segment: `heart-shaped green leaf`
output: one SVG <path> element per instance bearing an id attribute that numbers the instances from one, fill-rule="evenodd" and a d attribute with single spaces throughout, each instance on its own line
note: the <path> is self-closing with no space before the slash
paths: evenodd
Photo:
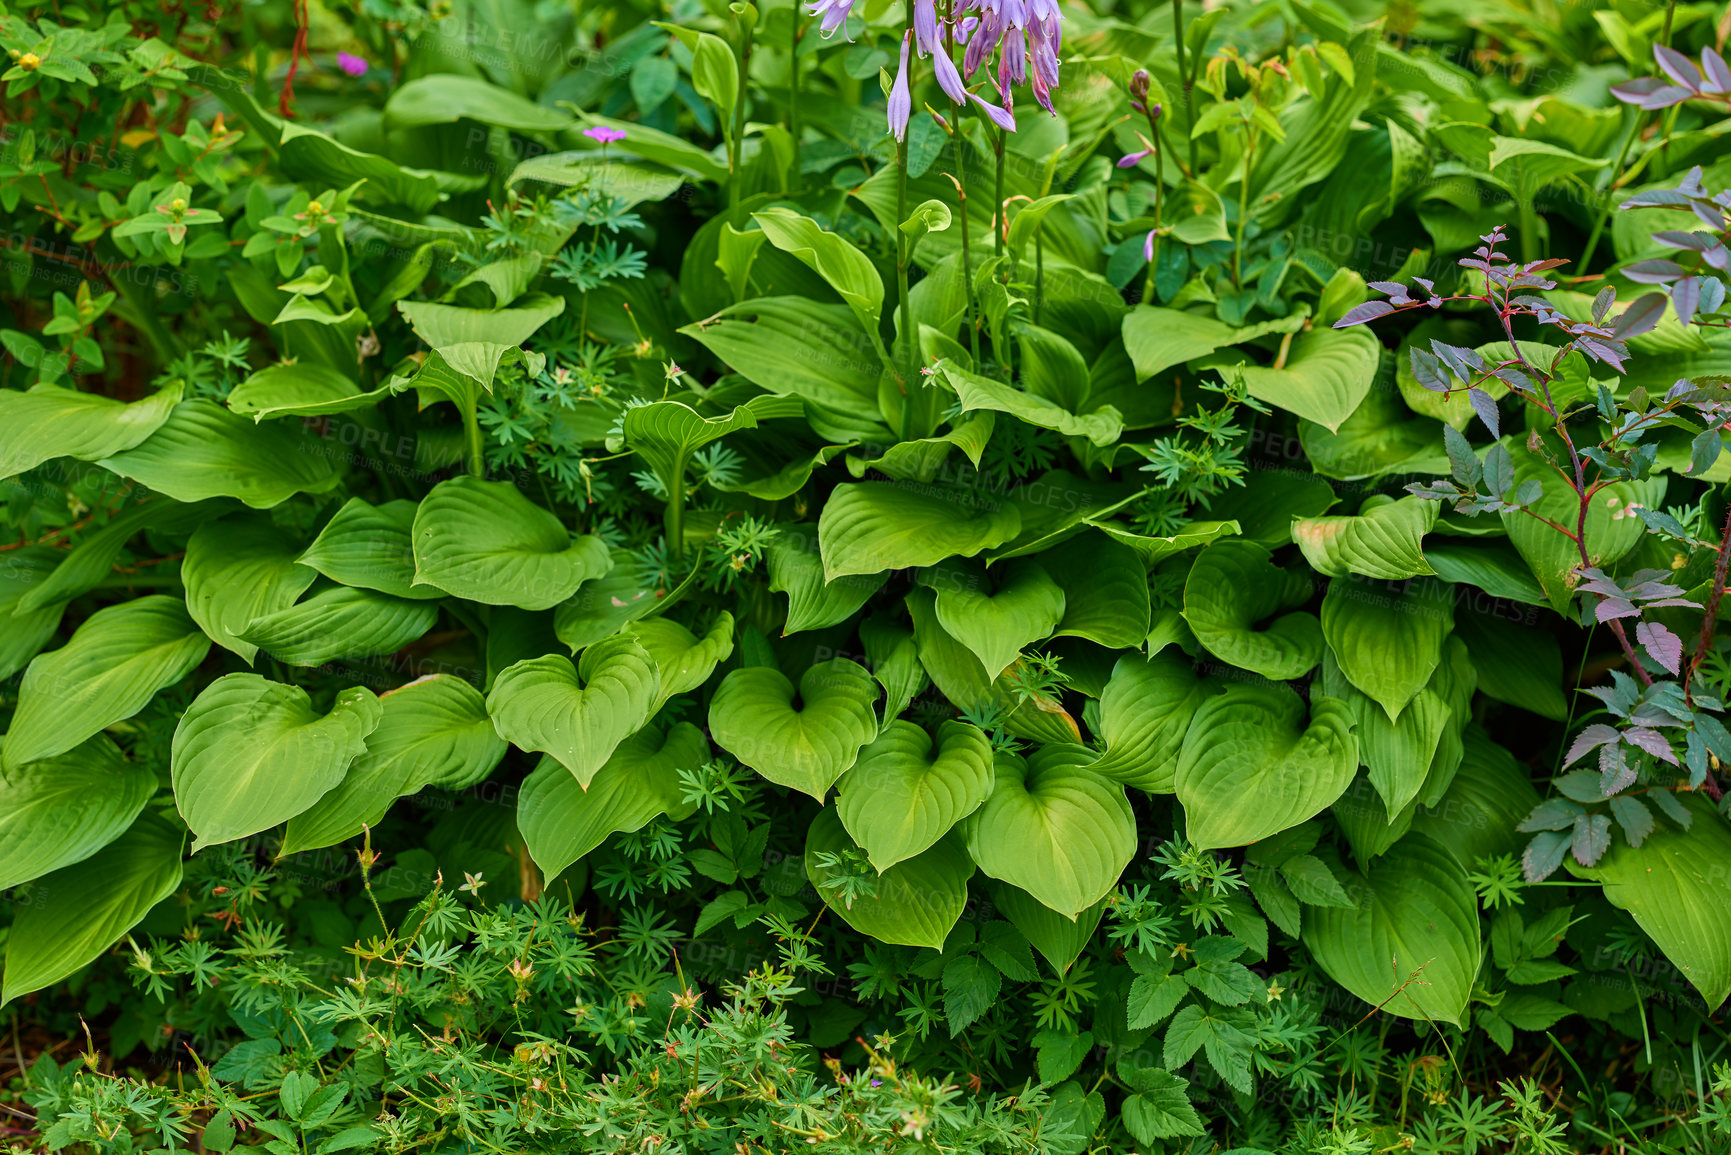
<path id="1" fill-rule="evenodd" d="M 4 980 L 0 1007 L 23 995 L 48 987 L 84 968 L 141 921 L 152 908 L 180 888 L 184 831 L 171 820 L 151 813 L 140 817 L 125 834 L 92 856 L 46 875 L 35 884 L 53 901 L 18 904 L 7 941 Z"/>
<path id="2" fill-rule="evenodd" d="M 1341 884 L 1358 900 L 1356 908 L 1312 907 L 1305 918 L 1304 941 L 1329 976 L 1370 1005 L 1397 1016 L 1460 1024 L 1480 963 L 1480 931 L 1476 895 L 1463 866 L 1424 834 L 1407 835 L 1362 876 L 1348 875 Z"/>
<path id="3" fill-rule="evenodd" d="M 89 857 L 127 831 L 155 790 L 155 775 L 146 768 L 130 764 L 111 740 L 100 734 L 66 753 L 25 766 L 8 780 L 0 779 L 0 890 L 10 888 Z"/>
<path id="4" fill-rule="evenodd" d="M 1370 392 L 1376 376 L 1382 349 L 1374 337 L 1363 329 L 1315 328 L 1296 337 L 1281 368 L 1245 364 L 1240 370 L 1250 395 L 1336 432 Z"/>
<path id="5" fill-rule="evenodd" d="M 1357 516 L 1326 516 L 1294 519 L 1290 533 L 1312 567 L 1324 575 L 1335 577 L 1351 574 L 1392 581 L 1435 573 L 1422 551 L 1423 537 L 1436 522 L 1439 503 L 1411 496 L 1396 500 L 1370 498 Z"/>
<path id="6" fill-rule="evenodd" d="M 809 524 L 782 526 L 766 552 L 770 590 L 788 595 L 788 613 L 783 635 L 832 626 L 851 618 L 888 579 L 888 574 L 852 574 L 826 582 L 817 538 Z"/>
<path id="7" fill-rule="evenodd" d="M 1066 974 L 1085 949 L 1103 916 L 1107 900 L 1102 899 L 1072 918 L 1056 912 L 1025 891 L 1000 881 L 992 880 L 988 885 L 989 893 L 999 912 L 1009 919 L 1060 976 Z"/>
<path id="8" fill-rule="evenodd" d="M 346 373 L 316 362 L 288 364 L 280 363 L 257 371 L 232 389 L 227 400 L 231 411 L 260 421 L 285 417 L 308 417 L 349 412 L 374 406 L 392 394 L 388 388 L 363 392 Z"/>
<path id="9" fill-rule="evenodd" d="M 860 624 L 860 634 L 872 674 L 885 691 L 879 732 L 902 713 L 914 698 L 930 682 L 919 660 L 918 646 L 912 632 L 887 615 L 875 615 Z"/>
<path id="10" fill-rule="evenodd" d="M 886 570 L 930 566 L 951 557 L 970 557 L 1015 538 L 1021 523 L 1015 505 L 990 499 L 977 490 L 950 490 L 932 486 L 906 487 L 890 483 L 869 483 L 837 485 L 825 504 L 819 519 L 819 539 L 826 580 L 852 574 L 875 574 Z"/>
<path id="11" fill-rule="evenodd" d="M 952 721 L 942 722 L 935 740 L 911 721 L 890 721 L 871 744 L 861 750 L 854 765 L 842 780 L 836 809 L 844 826 L 880 872 L 924 852 L 985 801 L 994 783 L 990 740 L 974 726 Z"/>
<path id="12" fill-rule="evenodd" d="M 315 667 L 339 659 L 391 654 L 424 635 L 437 621 L 437 607 L 429 602 L 399 598 L 370 589 L 340 586 L 320 591 L 312 597 L 254 620 L 240 633 L 241 640 L 290 665 Z"/>
<path id="13" fill-rule="evenodd" d="M 1065 595 L 1065 611 L 1056 634 L 1079 637 L 1113 648 L 1138 648 L 1149 633 L 1151 610 L 1147 565 L 1138 550 L 1115 536 L 1098 530 L 1082 533 L 1043 557 L 1043 562 Z"/>
<path id="14" fill-rule="evenodd" d="M 660 674 L 654 658 L 635 638 L 616 637 L 589 646 L 577 667 L 562 656 L 550 655 L 516 663 L 499 674 L 487 698 L 487 708 L 501 737 L 522 749 L 553 755 L 585 788 L 611 756 L 616 747 L 648 721 L 660 691 Z"/>
<path id="15" fill-rule="evenodd" d="M 940 950 L 967 905 L 968 883 L 975 869 L 957 836 L 946 837 L 917 857 L 898 863 L 874 879 L 874 894 L 848 897 L 837 887 L 835 870 L 819 864 L 819 855 L 861 854 L 849 838 L 833 807 L 828 807 L 815 818 L 808 830 L 804 859 L 807 877 L 826 904 L 854 929 L 882 942 Z"/>
<path id="16" fill-rule="evenodd" d="M 1359 760 L 1348 707 L 1333 698 L 1315 697 L 1307 724 L 1304 701 L 1288 687 L 1268 684 L 1236 684 L 1199 705 L 1186 734 L 1175 778 L 1176 793 L 1185 810 L 1187 838 L 1204 849 L 1249 845 L 1308 820 L 1333 803 L 1352 782 Z"/>
<path id="17" fill-rule="evenodd" d="M 1118 881 L 1136 850 L 1136 823 L 1122 785 L 1087 767 L 1096 755 L 1085 747 L 1054 744 L 1040 747 L 1027 760 L 1010 752 L 999 752 L 994 763 L 995 782 L 991 796 L 963 825 L 970 855 L 983 872 L 1028 892 L 1049 908 L 1070 919 L 1103 898 Z"/>
<path id="18" fill-rule="evenodd" d="M 555 759 L 547 758 L 525 779 L 518 801 L 517 822 L 531 855 L 549 881 L 600 845 L 611 833 L 635 831 L 663 812 L 688 813 L 691 805 L 683 802 L 679 771 L 697 769 L 709 758 L 710 746 L 699 728 L 682 721 L 663 734 L 651 725 L 623 741 L 585 789 Z"/>
<path id="19" fill-rule="evenodd" d="M 142 400 L 127 405 L 97 393 L 39 384 L 27 391 L 0 390 L 0 427 L 8 431 L 0 447 L 0 480 L 16 476 L 58 456 L 94 461 L 134 448 L 162 426 L 182 396 L 182 384 L 177 380 Z"/>
<path id="20" fill-rule="evenodd" d="M 1145 659 L 1137 653 L 1120 658 L 1099 698 L 1099 731 L 1107 750 L 1091 767 L 1096 772 L 1150 793 L 1173 793 L 1178 755 L 1197 707 L 1218 688 L 1197 678 L 1188 660 L 1164 653 Z"/>
<path id="21" fill-rule="evenodd" d="M 365 739 L 365 750 L 351 763 L 341 781 L 304 811 L 289 820 L 280 853 L 286 855 L 337 844 L 378 823 L 396 799 L 432 785 L 454 790 L 466 789 L 484 779 L 502 759 L 508 747 L 495 730 L 480 693 L 465 680 L 450 674 L 432 674 L 379 696 L 381 715 L 378 725 Z"/>
<path id="22" fill-rule="evenodd" d="M 1207 547 L 1197 557 L 1185 584 L 1183 614 L 1199 642 L 1212 654 L 1232 664 L 1276 681 L 1297 678 L 1318 664 L 1324 647 L 1323 633 L 1315 615 L 1302 612 L 1280 613 L 1308 601 L 1312 591 L 1309 576 L 1301 571 L 1285 571 L 1274 565 L 1268 550 L 1248 541 L 1219 541 Z"/>
<path id="23" fill-rule="evenodd" d="M 203 660 L 211 645 L 178 598 L 155 595 L 113 605 L 93 613 L 78 629 L 65 647 L 37 657 L 25 672 L 18 691 L 18 702 L 0 758 L 8 775 L 27 763 L 66 752 L 109 726 L 139 713 L 158 691 L 181 680 Z"/>
<path id="24" fill-rule="evenodd" d="M 298 560 L 336 583 L 380 591 L 398 597 L 414 599 L 438 599 L 443 592 L 425 585 L 415 585 L 415 565 L 412 530 L 417 508 L 414 502 L 399 500 L 375 506 L 360 498 L 351 498 L 329 521 Z"/>
<path id="25" fill-rule="evenodd" d="M 488 605 L 510 605 L 529 610 L 549 609 L 571 597 L 582 582 L 603 575 L 613 564 L 603 541 L 594 535 L 575 537 L 552 514 L 529 501 L 513 484 L 463 476 L 441 482 L 420 502 L 412 527 L 416 583 Z"/>
<path id="26" fill-rule="evenodd" d="M 710 704 L 709 721 L 711 735 L 718 744 L 768 780 L 822 799 L 838 778 L 854 764 L 861 747 L 876 737 L 878 725 L 873 709 L 879 690 L 868 672 L 852 661 L 837 658 L 811 666 L 801 678 L 796 707 L 794 684 L 777 669 L 759 666 L 734 670 L 723 679 Z"/>
<path id="27" fill-rule="evenodd" d="M 716 666 L 731 655 L 734 645 L 734 620 L 732 614 L 722 611 L 702 639 L 683 626 L 665 617 L 657 617 L 628 624 L 621 633 L 640 642 L 658 665 L 660 690 L 651 714 L 673 697 L 694 690 L 708 680 Z"/>
<path id="28" fill-rule="evenodd" d="M 375 694 L 361 686 L 342 690 L 328 714 L 317 714 L 306 691 L 244 672 L 221 677 L 203 690 L 181 718 L 174 735 L 171 758 L 173 788 L 178 809 L 195 836 L 194 851 L 264 831 L 303 812 L 342 780 L 351 763 L 364 752 L 366 738 L 378 725 L 384 712 Z"/>
<path id="29" fill-rule="evenodd" d="M 1064 615 L 1065 595 L 1041 565 L 1029 559 L 1016 559 L 989 570 L 979 565 L 950 560 L 920 572 L 919 582 L 936 590 L 935 613 L 944 630 L 978 657 L 988 677 L 994 680 L 1019 657 L 1024 646 L 1051 635 Z"/>
<path id="30" fill-rule="evenodd" d="M 330 462 L 337 449 L 323 445 L 296 421 L 258 425 L 208 400 L 181 401 L 162 425 L 136 447 L 103 458 L 98 465 L 184 503 L 218 497 L 234 497 L 255 508 L 271 508 L 299 492 L 322 493 L 336 485 L 340 478 Z"/>
<path id="31" fill-rule="evenodd" d="M 1453 628 L 1453 598 L 1448 585 L 1422 578 L 1392 586 L 1341 576 L 1330 581 L 1321 609 L 1322 632 L 1346 679 L 1383 707 L 1391 721 L 1397 721 L 1403 709 L 1430 679 L 1440 660 L 1443 643 Z"/>
<path id="32" fill-rule="evenodd" d="M 240 514 L 205 523 L 189 539 L 181 572 L 185 584 L 187 611 L 210 638 L 250 663 L 259 647 L 239 637 L 253 621 L 290 607 L 318 576 L 314 569 L 296 562 L 299 551 L 293 541 L 264 514 Z"/>

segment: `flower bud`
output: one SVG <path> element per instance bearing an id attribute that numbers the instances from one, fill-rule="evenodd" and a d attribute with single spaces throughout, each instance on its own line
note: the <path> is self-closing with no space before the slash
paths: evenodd
<path id="1" fill-rule="evenodd" d="M 1147 70 L 1139 69 L 1132 76 L 1129 83 L 1129 90 L 1131 95 L 1139 99 L 1145 97 L 1150 90 L 1151 78 Z"/>

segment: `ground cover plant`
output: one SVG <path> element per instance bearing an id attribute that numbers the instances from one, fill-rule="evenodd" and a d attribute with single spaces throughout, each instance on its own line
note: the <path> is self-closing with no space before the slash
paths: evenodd
<path id="1" fill-rule="evenodd" d="M 0 299 L 0 1052 L 0 1134 L 16 1150 L 834 1152 L 1721 1153 L 1731 1146 L 1731 829 L 1724 800 L 1731 637 L 1718 629 L 1731 558 L 1728 22 L 1715 6 L 862 0 L 777 3 L 324 0 L 171 6 L 0 2 Z"/>

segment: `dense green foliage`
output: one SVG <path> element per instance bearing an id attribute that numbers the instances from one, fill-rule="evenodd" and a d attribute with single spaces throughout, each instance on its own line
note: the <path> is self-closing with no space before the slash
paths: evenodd
<path id="1" fill-rule="evenodd" d="M 1709 4 L 1089 3 L 567 3 L 562 0 L 297 0 L 202 8 L 0 1 L 0 300 L 0 928 L 7 1140 L 25 1148 L 373 1151 L 1430 1153 L 1723 1152 L 1731 1142 L 1731 830 L 1722 796 L 1731 639 L 1717 628 L 1731 554 L 1731 344 L 1727 24 Z"/>

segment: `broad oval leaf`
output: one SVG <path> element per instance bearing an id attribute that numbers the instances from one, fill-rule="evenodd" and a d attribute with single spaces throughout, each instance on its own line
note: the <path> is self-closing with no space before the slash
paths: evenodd
<path id="1" fill-rule="evenodd" d="M 200 525 L 190 538 L 182 566 L 188 612 L 212 640 L 251 663 L 259 648 L 240 636 L 254 620 L 290 607 L 318 576 L 314 569 L 297 563 L 298 549 L 289 537 L 265 515 L 239 513 Z"/>
<path id="2" fill-rule="evenodd" d="M 984 497 L 980 492 L 874 482 L 835 486 L 819 517 L 819 539 L 826 580 L 852 574 L 874 574 L 886 570 L 930 566 L 951 557 L 970 557 L 1011 540 L 1020 530 L 1020 517 L 1014 505 Z"/>
<path id="3" fill-rule="evenodd" d="M 29 762 L 61 754 L 113 724 L 139 713 L 158 691 L 181 680 L 201 662 L 212 644 L 190 617 L 182 600 L 156 594 L 98 610 L 79 627 L 65 647 L 37 657 L 25 672 L 18 693 L 18 703 L 0 758 L 8 774 Z"/>
<path id="4" fill-rule="evenodd" d="M 770 591 L 788 594 L 788 611 L 784 635 L 836 625 L 851 618 L 888 579 L 888 574 L 852 574 L 830 581 L 826 579 L 816 536 L 809 524 L 782 526 L 766 552 Z"/>
<path id="5" fill-rule="evenodd" d="M 964 824 L 969 853 L 983 872 L 1028 892 L 1051 909 L 1071 919 L 1104 897 L 1118 881 L 1136 850 L 1136 823 L 1122 785 L 1088 768 L 1095 755 L 1084 747 L 1054 744 L 1040 747 L 1027 760 L 1013 753 L 999 752 L 994 763 L 995 782 L 991 796 Z"/>
<path id="6" fill-rule="evenodd" d="M 1219 541 L 1203 549 L 1192 566 L 1185 585 L 1183 615 L 1199 641 L 1210 653 L 1232 664 L 1276 681 L 1297 678 L 1318 664 L 1324 647 L 1323 632 L 1316 616 L 1303 612 L 1281 612 L 1310 600 L 1311 580 L 1301 571 L 1285 571 L 1274 565 L 1268 549 L 1247 541 Z"/>
<path id="7" fill-rule="evenodd" d="M 450 674 L 433 674 L 378 696 L 381 712 L 378 724 L 366 737 L 364 750 L 349 766 L 341 781 L 305 810 L 289 820 L 280 853 L 286 855 L 337 844 L 378 823 L 395 800 L 430 785 L 461 791 L 481 781 L 497 766 L 508 746 L 497 734 L 480 693 L 465 680 Z"/>
<path id="8" fill-rule="evenodd" d="M 351 498 L 326 524 L 317 537 L 299 558 L 300 563 L 343 585 L 375 590 L 401 598 L 434 599 L 444 596 L 442 590 L 415 584 L 415 562 L 412 531 L 417 508 L 416 503 L 400 500 L 375 506 L 360 498 Z"/>
<path id="9" fill-rule="evenodd" d="M 652 715 L 672 697 L 690 692 L 706 682 L 718 664 L 730 657 L 734 647 L 734 618 L 724 610 L 718 615 L 707 633 L 701 639 L 683 626 L 663 616 L 628 624 L 623 631 L 624 636 L 635 638 L 657 663 L 661 688 L 651 711 Z"/>
<path id="10" fill-rule="evenodd" d="M 38 879 L 34 885 L 53 900 L 19 904 L 7 941 L 4 981 L 0 1005 L 63 980 L 88 965 L 181 886 L 184 831 L 171 819 L 150 813 L 139 818 L 126 833 L 94 855 Z"/>
<path id="11" fill-rule="evenodd" d="M 513 484 L 462 476 L 439 483 L 420 503 L 413 522 L 414 582 L 487 605 L 510 605 L 529 610 L 548 609 L 570 598 L 584 581 L 601 576 L 613 566 L 606 545 L 595 535 L 574 537 L 554 515 L 530 502 Z"/>
<path id="12" fill-rule="evenodd" d="M 241 640 L 290 665 L 310 667 L 341 659 L 391 654 L 424 635 L 437 622 L 437 607 L 427 602 L 399 598 L 370 589 L 340 586 L 321 591 L 310 598 L 253 620 L 241 634 Z"/>
<path id="13" fill-rule="evenodd" d="M 854 897 L 850 905 L 838 891 L 831 872 L 818 864 L 817 855 L 858 852 L 832 806 L 823 810 L 808 828 L 804 859 L 807 877 L 831 910 L 859 932 L 882 942 L 940 950 L 967 905 L 968 881 L 976 869 L 955 835 L 948 836 L 917 857 L 895 865 L 875 878 L 875 894 Z"/>
<path id="14" fill-rule="evenodd" d="M 1477 899 L 1464 867 L 1432 839 L 1414 832 L 1401 840 L 1363 876 L 1348 876 L 1342 883 L 1357 907 L 1312 907 L 1306 914 L 1304 940 L 1327 975 L 1371 1005 L 1404 1018 L 1439 1020 L 1460 1026 L 1480 963 L 1480 934 Z"/>
<path id="15" fill-rule="evenodd" d="M 1084 532 L 1043 556 L 1043 563 L 1065 595 L 1064 613 L 1056 632 L 1058 636 L 1080 637 L 1110 648 L 1139 648 L 1149 632 L 1151 616 L 1148 565 L 1137 545 L 1152 545 L 1151 554 L 1167 552 L 1164 541 L 1148 538 L 1131 545 L 1124 536 L 1101 529 Z"/>
<path id="16" fill-rule="evenodd" d="M 170 762 L 176 805 L 195 836 L 194 851 L 261 832 L 299 815 L 340 782 L 350 765 L 364 751 L 366 738 L 378 725 L 384 712 L 375 694 L 361 686 L 340 691 L 329 713 L 319 715 L 305 691 L 246 672 L 220 677 L 199 694 L 181 718 L 174 735 Z"/>
<path id="17" fill-rule="evenodd" d="M 1085 949 L 1103 916 L 1107 899 L 1102 899 L 1073 918 L 1062 915 L 1046 906 L 1027 892 L 994 879 L 988 885 L 989 894 L 997 908 L 1029 941 L 1060 976 L 1066 973 Z"/>
<path id="18" fill-rule="evenodd" d="M 913 723 L 899 720 L 888 722 L 873 742 L 861 750 L 855 763 L 841 781 L 836 809 L 846 830 L 880 872 L 924 852 L 983 803 L 994 785 L 991 743 L 977 727 L 954 721 L 943 721 L 935 738 Z"/>
<path id="19" fill-rule="evenodd" d="M 554 759 L 546 756 L 524 782 L 518 799 L 517 823 L 531 855 L 548 881 L 596 848 L 612 833 L 636 831 L 660 814 L 690 809 L 683 801 L 679 771 L 698 769 L 709 757 L 710 747 L 701 730 L 681 721 L 664 734 L 651 725 L 623 741 L 585 789 Z"/>
<path id="20" fill-rule="evenodd" d="M 1303 700 L 1289 687 L 1265 684 L 1236 684 L 1200 705 L 1185 736 L 1175 777 L 1176 793 L 1185 810 L 1187 839 L 1204 849 L 1249 845 L 1310 819 L 1334 802 L 1352 783 L 1359 761 L 1348 708 L 1336 699 L 1315 697 L 1308 720 Z"/>
<path id="21" fill-rule="evenodd" d="M 1693 815 L 1687 831 L 1663 822 L 1635 849 L 1619 838 L 1594 867 L 1583 867 L 1572 858 L 1565 861 L 1572 874 L 1603 884 L 1605 897 L 1632 916 L 1703 997 L 1710 1012 L 1717 1009 L 1731 993 L 1731 903 L 1726 902 L 1726 881 L 1731 862 L 1731 829 L 1711 804 L 1686 793 L 1678 797 Z"/>
<path id="22" fill-rule="evenodd" d="M 1331 581 L 1321 607 L 1322 632 L 1346 679 L 1381 706 L 1391 721 L 1398 720 L 1402 711 L 1430 679 L 1440 662 L 1443 644 L 1453 628 L 1453 599 L 1450 586 L 1421 578 L 1394 586 L 1339 576 Z"/>
<path id="23" fill-rule="evenodd" d="M 1381 348 L 1375 337 L 1362 329 L 1315 328 L 1296 337 L 1281 368 L 1245 364 L 1240 370 L 1250 395 L 1335 432 L 1369 394 L 1378 371 Z"/>
<path id="24" fill-rule="evenodd" d="M 32 592 L 48 582 L 66 557 L 63 552 L 48 546 L 31 545 L 9 551 L 0 567 L 0 620 L 6 624 L 0 631 L 0 680 L 8 679 L 31 660 L 54 634 L 66 608 L 64 599 L 51 601 L 48 605 L 32 609 L 22 609 L 20 603 Z"/>
<path id="25" fill-rule="evenodd" d="M 234 497 L 255 508 L 271 508 L 299 492 L 322 493 L 335 486 L 340 479 L 331 462 L 344 451 L 324 444 L 294 421 L 259 425 L 206 399 L 181 401 L 162 425 L 136 447 L 105 457 L 97 464 L 183 503 L 218 497 Z"/>
<path id="26" fill-rule="evenodd" d="M 63 754 L 27 765 L 9 779 L 0 779 L 0 890 L 4 890 L 89 857 L 127 831 L 156 789 L 156 775 L 147 769 L 129 763 L 111 740 L 100 735 Z"/>
<path id="27" fill-rule="evenodd" d="M 594 644 L 586 650 L 578 667 L 562 656 L 550 655 L 518 662 L 500 673 L 487 697 L 487 708 L 501 737 L 522 749 L 552 755 L 585 788 L 623 740 L 643 727 L 649 719 L 660 690 L 660 675 L 654 657 L 635 639 L 620 636 Z"/>
<path id="28" fill-rule="evenodd" d="M 1014 559 L 990 570 L 951 560 L 921 571 L 919 582 L 936 590 L 935 613 L 944 630 L 978 657 L 988 677 L 994 680 L 1019 657 L 1024 646 L 1052 635 L 1064 615 L 1065 593 L 1041 565 L 1029 559 Z"/>
<path id="29" fill-rule="evenodd" d="M 1437 502 L 1410 496 L 1377 504 L 1368 501 L 1358 515 L 1296 518 L 1291 525 L 1291 535 L 1312 567 L 1324 575 L 1334 577 L 1350 574 L 1391 581 L 1435 573 L 1421 549 L 1424 536 L 1436 522 L 1439 506 Z"/>
<path id="30" fill-rule="evenodd" d="M 1164 653 L 1146 659 L 1135 653 L 1119 658 L 1099 699 L 1099 731 L 1107 750 L 1090 768 L 1120 782 L 1151 793 L 1174 793 L 1178 754 L 1197 707 L 1217 689 L 1196 676 L 1188 660 Z"/>
<path id="31" fill-rule="evenodd" d="M 0 427 L 7 431 L 0 443 L 0 481 L 15 476 L 59 456 L 96 461 L 136 447 L 165 422 L 183 394 L 181 382 L 176 381 L 139 401 L 127 405 L 108 397 L 41 383 L 26 391 L 0 389 Z"/>
<path id="32" fill-rule="evenodd" d="M 598 577 L 586 579 L 571 597 L 557 606 L 554 612 L 554 632 L 558 640 L 575 652 L 617 634 L 627 623 L 641 619 L 657 607 L 667 591 L 656 586 L 652 577 L 643 573 L 632 554 L 624 550 L 612 551 L 609 559 L 611 568 Z"/>
<path id="33" fill-rule="evenodd" d="M 861 748 L 875 737 L 879 726 L 873 708 L 879 693 L 876 683 L 864 668 L 847 659 L 837 658 L 811 666 L 803 675 L 797 693 L 791 680 L 772 667 L 747 667 L 732 671 L 723 679 L 710 704 L 709 727 L 716 743 L 771 782 L 804 792 L 821 801 L 838 778 L 854 764 Z"/>

